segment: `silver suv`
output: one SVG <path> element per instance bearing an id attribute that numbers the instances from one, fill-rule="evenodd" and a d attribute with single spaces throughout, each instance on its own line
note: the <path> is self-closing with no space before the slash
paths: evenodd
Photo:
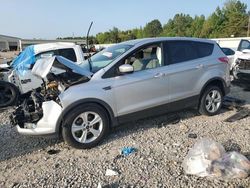
<path id="1" fill-rule="evenodd" d="M 223 98 L 229 91 L 230 83 L 228 59 L 214 41 L 202 39 L 186 38 L 152 38 L 150 39 L 133 40 L 114 45 L 102 51 L 78 65 L 60 56 L 55 56 L 51 58 L 38 60 L 32 71 L 34 75 L 47 80 L 43 86 L 32 93 L 16 110 L 12 115 L 12 122 L 16 124 L 19 133 L 27 135 L 45 135 L 59 133 L 70 146 L 83 149 L 94 147 L 101 141 L 111 128 L 124 122 L 155 115 L 163 114 L 191 107 L 196 107 L 200 113 L 211 116 L 217 114 L 221 107 Z M 54 75 L 53 69 L 62 69 L 61 74 Z"/>

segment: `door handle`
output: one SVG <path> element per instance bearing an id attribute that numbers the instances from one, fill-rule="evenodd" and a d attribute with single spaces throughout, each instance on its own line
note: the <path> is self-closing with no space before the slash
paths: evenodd
<path id="1" fill-rule="evenodd" d="M 158 78 L 163 77 L 166 75 L 163 73 L 156 73 L 158 74 L 154 75 L 154 78 Z"/>
<path id="2" fill-rule="evenodd" d="M 204 68 L 204 65 L 202 64 L 200 64 L 196 66 L 196 69 L 200 69 Z"/>

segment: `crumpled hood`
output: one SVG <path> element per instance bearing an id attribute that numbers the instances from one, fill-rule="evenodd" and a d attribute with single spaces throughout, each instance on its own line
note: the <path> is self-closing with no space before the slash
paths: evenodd
<path id="1" fill-rule="evenodd" d="M 32 74 L 33 74 L 41 78 L 45 78 L 50 71 L 54 63 L 57 62 L 65 66 L 70 69 L 74 72 L 83 76 L 89 77 L 90 79 L 93 74 L 93 73 L 86 69 L 76 64 L 72 61 L 65 58 L 61 56 L 52 56 L 54 57 L 46 58 L 42 58 L 36 61 L 36 62 L 33 68 L 32 69 Z"/>

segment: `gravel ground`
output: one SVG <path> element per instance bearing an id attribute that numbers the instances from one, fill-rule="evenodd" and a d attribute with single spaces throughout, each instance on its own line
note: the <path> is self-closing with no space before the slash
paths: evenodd
<path id="1" fill-rule="evenodd" d="M 250 128 L 249 123 L 250 117 L 238 121 L 233 123 L 227 123 L 223 122 L 226 118 L 235 113 L 235 111 L 222 110 L 221 114 L 213 117 L 199 116 L 195 110 L 188 110 L 176 113 L 181 117 L 181 121 L 176 124 L 167 123 L 170 115 L 165 115 L 129 123 L 111 132 L 102 144 L 97 147 L 90 150 L 77 150 L 69 147 L 64 143 L 58 139 L 46 138 L 36 138 L 21 136 L 9 124 L 8 116 L 11 110 L 10 109 L 0 112 L 0 187 L 97 187 L 99 182 L 104 187 L 217 187 L 215 188 L 225 187 L 250 188 L 250 177 L 243 179 L 224 180 L 218 179 L 202 178 L 185 174 L 181 166 L 181 164 L 188 151 L 198 139 L 206 137 L 211 138 L 224 145 L 227 151 L 235 150 L 240 152 L 249 158 L 250 156 Z M 250 109 L 250 92 L 244 92 L 237 88 L 233 88 L 231 95 L 240 97 L 247 100 L 247 105 Z M 132 146 L 137 148 L 137 152 L 125 157 L 119 158 L 119 151 L 126 146 Z M 120 175 L 112 177 L 105 176 L 106 169 L 115 169 Z M 188 138 L 188 133 L 193 133 L 197 134 L 197 138 Z M 48 150 L 56 150 L 56 154 L 49 155 Z"/>

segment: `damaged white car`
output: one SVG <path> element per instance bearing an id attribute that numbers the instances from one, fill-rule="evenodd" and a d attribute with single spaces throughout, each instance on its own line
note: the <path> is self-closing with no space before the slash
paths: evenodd
<path id="1" fill-rule="evenodd" d="M 82 51 L 81 46 L 77 45 L 73 43 L 59 42 L 54 43 L 49 43 L 33 45 L 26 47 L 24 51 L 23 51 L 11 62 L 3 64 L 0 64 L 0 107 L 4 107 L 12 105 L 16 103 L 18 97 L 34 89 L 38 88 L 42 83 L 42 79 L 38 78 L 31 73 L 31 69 L 37 60 L 42 58 L 51 57 L 55 55 L 59 55 L 64 57 L 78 64 L 85 60 L 85 55 Z"/>
<path id="2" fill-rule="evenodd" d="M 235 80 L 242 86 L 245 87 L 250 88 L 250 41 L 246 40 L 241 40 L 237 49 L 237 52 L 236 50 L 232 60 L 231 58 L 231 71 L 233 75 Z"/>
<path id="3" fill-rule="evenodd" d="M 104 137 L 111 128 L 119 124 L 136 119 L 196 106 L 201 114 L 214 115 L 218 113 L 221 107 L 223 96 L 229 92 L 230 82 L 228 59 L 214 41 L 209 40 L 186 38 L 153 38 L 129 41 L 109 47 L 93 56 L 78 66 L 71 61 L 59 56 L 37 61 L 32 70 L 33 74 L 47 81 L 44 86 L 32 92 L 29 97 L 16 110 L 11 117 L 13 124 L 17 126 L 18 133 L 26 135 L 40 135 L 57 134 L 62 135 L 64 140 L 71 146 L 84 149 L 96 146 Z M 53 67 L 63 70 L 60 74 L 55 74 L 51 71 Z"/>

